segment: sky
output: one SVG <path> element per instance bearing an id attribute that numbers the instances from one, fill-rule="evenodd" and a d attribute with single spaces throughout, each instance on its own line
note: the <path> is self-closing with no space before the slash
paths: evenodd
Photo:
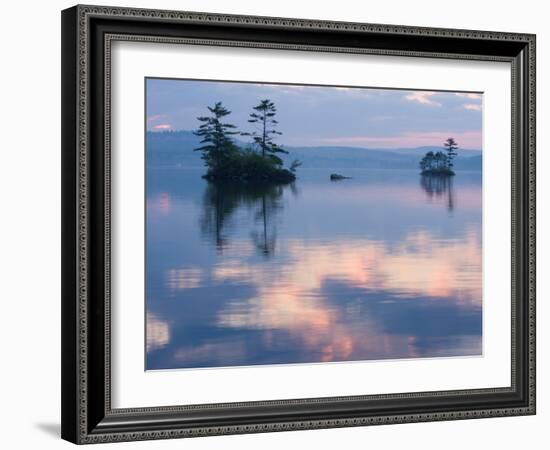
<path id="1" fill-rule="evenodd" d="M 208 115 L 207 107 L 219 101 L 232 112 L 225 121 L 234 124 L 242 131 L 251 131 L 251 125 L 247 121 L 252 110 L 262 99 L 270 99 L 277 107 L 278 130 L 284 134 L 278 138 L 279 143 L 288 146 L 339 146 L 362 147 L 377 149 L 402 148 L 413 148 L 423 146 L 440 146 L 451 135 L 463 149 L 482 149 L 482 94 L 476 93 L 321 86 L 315 86 L 164 79 L 146 79 L 147 118 L 147 131 L 195 130 L 200 124 L 196 117 Z"/>

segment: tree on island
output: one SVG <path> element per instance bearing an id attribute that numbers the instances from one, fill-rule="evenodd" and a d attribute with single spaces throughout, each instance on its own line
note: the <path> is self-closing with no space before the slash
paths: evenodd
<path id="1" fill-rule="evenodd" d="M 283 165 L 283 161 L 275 154 L 282 153 L 289 154 L 282 147 L 274 142 L 275 136 L 283 134 L 275 129 L 279 122 L 273 118 L 276 114 L 276 108 L 274 103 L 268 99 L 264 99 L 256 106 L 252 108 L 256 111 L 251 113 L 248 122 L 253 124 L 257 124 L 257 129 L 249 133 L 247 132 L 240 133 L 244 136 L 251 136 L 255 144 L 261 149 L 261 153 L 263 157 L 269 157 L 275 163 L 279 165 Z"/>
<path id="2" fill-rule="evenodd" d="M 203 139 L 199 142 L 203 145 L 194 150 L 203 152 L 202 158 L 209 170 L 215 170 L 232 156 L 238 150 L 231 136 L 240 133 L 235 131 L 236 125 L 221 122 L 222 118 L 229 115 L 232 112 L 222 106 L 222 102 L 218 102 L 212 107 L 207 107 L 211 114 L 210 116 L 203 116 L 196 118 L 203 124 L 193 133 Z"/>
<path id="3" fill-rule="evenodd" d="M 453 137 L 450 137 L 445 141 L 444 146 L 447 153 L 448 161 L 448 166 L 452 171 L 454 157 L 457 156 L 458 145 L 454 139 Z"/>
<path id="4" fill-rule="evenodd" d="M 419 163 L 422 175 L 431 175 L 452 176 L 456 173 L 452 170 L 454 157 L 457 156 L 458 145 L 454 139 L 451 137 L 444 142 L 445 154 L 442 150 L 435 153 L 432 151 L 427 152 Z"/>
<path id="5" fill-rule="evenodd" d="M 193 150 L 203 152 L 202 158 L 207 168 L 207 172 L 203 177 L 210 181 L 232 181 L 274 183 L 287 183 L 294 181 L 296 177 L 294 173 L 299 164 L 294 163 L 290 170 L 282 167 L 283 162 L 276 153 L 289 153 L 273 141 L 274 136 L 283 134 L 274 129 L 277 122 L 274 117 L 276 110 L 274 103 L 268 100 L 264 100 L 254 108 L 257 112 L 251 114 L 250 122 L 260 124 L 261 132 L 241 133 L 236 130 L 236 126 L 221 121 L 225 117 L 232 113 L 218 102 L 212 107 L 208 107 L 210 115 L 196 118 L 202 123 L 194 134 L 202 138 L 200 147 Z M 252 147 L 242 148 L 232 139 L 235 134 L 252 136 L 254 141 L 260 148 L 262 152 L 257 152 Z"/>

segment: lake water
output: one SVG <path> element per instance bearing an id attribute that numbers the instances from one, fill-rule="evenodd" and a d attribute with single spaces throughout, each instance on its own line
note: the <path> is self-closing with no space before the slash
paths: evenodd
<path id="1" fill-rule="evenodd" d="M 451 180 L 421 177 L 416 171 L 378 171 L 343 169 L 302 169 L 295 184 L 268 188 L 215 187 L 200 179 L 204 169 L 149 168 L 147 184 L 146 339 L 146 369 L 186 368 L 476 355 L 482 353 L 482 253 L 481 238 L 482 204 L 481 173 L 460 172 Z M 329 180 L 331 171 L 349 175 L 352 179 L 337 181 Z"/>

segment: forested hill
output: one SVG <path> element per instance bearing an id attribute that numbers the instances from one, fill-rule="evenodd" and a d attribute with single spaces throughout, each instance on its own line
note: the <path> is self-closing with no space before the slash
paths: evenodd
<path id="1" fill-rule="evenodd" d="M 293 159 L 299 159 L 303 163 L 302 168 L 362 168 L 385 169 L 417 169 L 420 158 L 428 151 L 440 151 L 443 147 L 420 147 L 412 148 L 376 149 L 336 146 L 294 147 L 284 146 L 289 155 L 281 155 L 287 166 Z M 146 133 L 147 153 L 147 161 L 150 166 L 167 166 L 180 165 L 186 167 L 199 167 L 203 165 L 200 152 L 192 151 L 199 146 L 200 139 L 190 131 L 174 131 L 172 132 L 150 132 Z M 463 170 L 480 171 L 482 167 L 482 159 L 480 150 L 465 150 L 459 149 L 455 162 L 454 169 L 458 171 Z M 241 145 L 246 145 L 243 137 Z"/>

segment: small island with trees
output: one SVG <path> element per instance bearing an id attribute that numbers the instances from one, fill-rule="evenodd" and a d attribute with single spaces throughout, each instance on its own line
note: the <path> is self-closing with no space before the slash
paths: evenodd
<path id="1" fill-rule="evenodd" d="M 444 144 L 444 150 L 436 152 L 431 151 L 427 152 L 420 162 L 419 164 L 422 175 L 448 176 L 453 176 L 456 174 L 453 170 L 453 160 L 457 155 L 458 145 L 453 137 L 449 137 Z"/>
<path id="2" fill-rule="evenodd" d="M 275 119 L 276 111 L 275 104 L 268 99 L 264 99 L 256 107 L 255 105 L 248 121 L 251 125 L 253 131 L 247 132 L 240 132 L 235 125 L 223 121 L 231 112 L 218 102 L 212 107 L 208 107 L 210 115 L 196 118 L 202 123 L 194 133 L 201 138 L 200 146 L 194 150 L 202 152 L 202 158 L 207 168 L 207 173 L 202 177 L 209 181 L 214 182 L 234 181 L 248 183 L 284 184 L 292 182 L 296 179 L 295 171 L 302 163 L 296 159 L 291 163 L 289 168 L 283 168 L 283 161 L 277 154 L 288 153 L 283 147 L 275 142 L 275 137 L 283 134 L 275 128 L 278 123 Z M 246 136 L 252 138 L 252 142 L 239 145 L 234 136 Z"/>

